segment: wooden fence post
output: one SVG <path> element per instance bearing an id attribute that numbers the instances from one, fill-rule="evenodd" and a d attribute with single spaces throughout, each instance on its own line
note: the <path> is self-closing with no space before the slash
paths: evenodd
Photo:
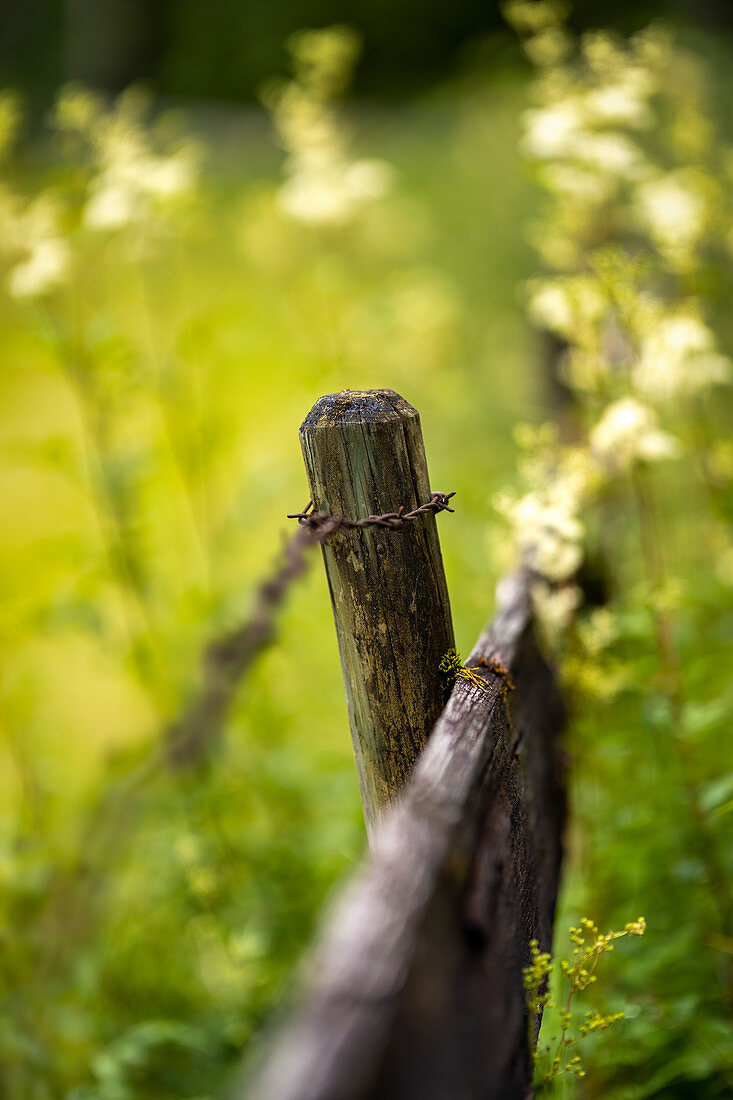
<path id="1" fill-rule="evenodd" d="M 397 531 L 373 526 L 337 532 L 322 546 L 340 649 L 355 757 L 368 835 L 372 843 L 381 812 L 399 792 L 442 710 L 444 700 L 438 666 L 442 656 L 454 645 L 450 608 L 434 514 L 426 514 Z M 419 416 L 415 409 L 392 390 L 350 391 L 324 396 L 316 403 L 299 430 L 314 509 L 355 519 L 397 511 L 403 505 L 408 512 L 430 500 L 430 487 Z"/>

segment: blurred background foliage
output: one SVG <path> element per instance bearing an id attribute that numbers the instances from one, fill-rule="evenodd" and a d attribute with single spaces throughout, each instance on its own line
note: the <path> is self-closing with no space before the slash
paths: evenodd
<path id="1" fill-rule="evenodd" d="M 192 695 L 206 642 L 246 619 L 255 582 L 268 571 L 288 530 L 283 516 L 306 502 L 296 427 L 319 395 L 345 388 L 394 387 L 421 410 L 433 486 L 459 492 L 457 512 L 439 521 L 459 646 L 468 647 L 490 613 L 495 580 L 515 562 L 515 542 L 494 504 L 517 526 L 522 485 L 565 463 L 552 429 L 515 428 L 559 419 L 575 433 L 619 393 L 576 384 L 606 336 L 568 324 L 568 298 L 529 280 L 554 262 L 532 250 L 539 198 L 518 149 L 528 97 L 528 68 L 505 31 L 486 53 L 467 44 L 498 28 L 498 15 L 474 4 L 337 10 L 313 3 L 194 6 L 73 3 L 46 11 L 40 1 L 4 14 L 4 80 L 25 92 L 0 98 L 0 329 L 3 345 L 0 495 L 1 674 L 2 1093 L 13 1100 L 214 1097 L 227 1083 L 286 990 L 323 898 L 363 850 L 363 831 L 326 583 L 318 566 L 294 594 L 280 621 L 280 638 L 247 678 L 222 737 L 194 769 L 172 769 L 157 748 Z M 636 433 L 661 455 L 669 438 L 684 440 L 684 456 L 643 470 L 655 499 L 654 538 L 668 550 L 670 576 L 649 584 L 625 485 L 609 479 L 586 520 L 586 603 L 574 627 L 565 579 L 545 611 L 575 711 L 568 747 L 573 763 L 573 815 L 561 927 L 588 911 L 602 927 L 646 915 L 650 931 L 628 960 L 619 958 L 604 995 L 632 1017 L 594 1050 L 580 1095 L 724 1097 L 731 1087 L 729 924 L 720 923 L 705 855 L 688 814 L 689 766 L 716 844 L 730 834 L 733 789 L 729 740 L 732 558 L 727 532 L 733 505 L 729 391 L 719 385 L 694 403 L 679 395 Z M 720 222 L 704 218 L 684 260 L 648 227 L 661 297 L 690 299 L 730 354 L 730 266 Z M 694 104 L 710 139 L 692 157 L 707 209 L 726 209 L 731 171 L 711 124 L 728 125 L 717 82 L 726 47 L 718 38 L 707 66 L 686 61 L 674 71 L 679 104 Z M 637 210 L 620 167 L 613 194 L 592 189 L 584 228 L 566 223 L 560 187 L 542 239 L 574 239 L 553 278 L 587 270 L 594 247 L 622 239 L 614 212 Z M 673 617 L 686 681 L 685 766 L 670 740 L 670 690 L 655 638 L 659 607 Z M 365 39 L 362 92 L 421 91 L 396 106 L 364 101 L 344 109 L 361 35 L 343 29 L 284 41 L 301 24 L 347 16 Z M 584 4 L 575 18 L 638 28 L 650 10 Z M 49 91 L 72 73 L 113 91 L 140 75 L 151 78 L 158 100 L 134 86 L 112 99 L 74 84 Z M 638 275 L 606 266 L 601 290 L 617 297 Z M 553 376 L 553 340 L 576 349 L 563 380 Z M 574 515 L 556 535 L 570 564 L 580 537 Z M 725 12 L 713 3 L 695 6 L 698 37 Z M 144 28 L 133 49 L 115 28 L 114 11 Z M 204 101 L 249 98 L 258 87 L 266 109 Z M 78 60 L 98 43 L 98 71 Z M 197 96 L 184 120 L 175 98 Z M 122 37 L 120 64 L 104 51 Z M 610 600 L 606 620 L 592 602 Z"/>
<path id="2" fill-rule="evenodd" d="M 460 71 L 478 50 L 492 62 L 507 54 L 516 62 L 520 55 L 502 17 L 499 4 L 482 0 L 459 0 L 448 5 L 441 0 L 353 0 L 347 7 L 335 0 L 210 0 L 203 16 L 199 4 L 189 0 L 27 0 L 23 3 L 6 3 L 0 10 L 0 66 L 6 83 L 19 85 L 35 95 L 39 104 L 65 80 L 81 80 L 110 91 L 119 91 L 133 81 L 148 79 L 160 93 L 170 96 L 252 101 L 261 82 L 287 65 L 286 39 L 301 27 L 348 22 L 363 38 L 363 59 L 356 77 L 356 91 L 380 98 L 413 93 Z M 689 28 L 729 32 L 730 5 L 724 0 L 577 0 L 571 17 L 576 31 L 601 26 L 631 33 L 661 15 Z"/>

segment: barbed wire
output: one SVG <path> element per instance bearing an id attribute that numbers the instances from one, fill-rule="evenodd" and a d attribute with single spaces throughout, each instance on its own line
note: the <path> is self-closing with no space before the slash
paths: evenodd
<path id="1" fill-rule="evenodd" d="M 455 491 L 450 493 L 432 492 L 429 501 L 408 512 L 401 505 L 398 511 L 379 515 L 372 515 L 356 520 L 343 516 L 333 516 L 323 511 L 311 512 L 313 501 L 309 501 L 304 510 L 298 513 L 288 514 L 287 518 L 297 520 L 300 526 L 315 532 L 319 542 L 339 528 L 348 530 L 373 526 L 397 529 L 425 514 L 445 511 L 454 512 L 447 502 L 455 495 Z"/>

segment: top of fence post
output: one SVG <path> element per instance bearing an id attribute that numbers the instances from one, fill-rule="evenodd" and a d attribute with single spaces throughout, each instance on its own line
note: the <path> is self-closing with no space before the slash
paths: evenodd
<path id="1" fill-rule="evenodd" d="M 392 801 L 406 779 L 443 707 L 443 692 L 437 665 L 454 643 L 449 603 L 434 513 L 428 513 L 397 529 L 375 526 L 339 530 L 324 543 L 323 550 L 339 644 L 356 762 L 368 835 L 372 838 L 382 808 Z M 392 390 L 347 391 L 321 397 L 303 422 L 300 435 L 314 509 L 354 519 L 412 509 L 429 502 L 431 493 L 419 416 L 412 406 Z"/>

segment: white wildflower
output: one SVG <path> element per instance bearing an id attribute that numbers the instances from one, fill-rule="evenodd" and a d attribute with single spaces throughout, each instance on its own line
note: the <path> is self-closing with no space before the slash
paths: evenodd
<path id="1" fill-rule="evenodd" d="M 135 192 L 128 186 L 118 181 L 101 178 L 93 188 L 84 212 L 84 222 L 88 227 L 98 230 L 115 230 L 134 222 L 136 211 Z"/>
<path id="2" fill-rule="evenodd" d="M 595 167 L 578 165 L 573 163 L 560 162 L 543 164 L 539 176 L 543 185 L 549 192 L 578 203 L 597 206 L 610 200 L 619 184 L 613 176 L 599 174 Z"/>
<path id="3" fill-rule="evenodd" d="M 362 201 L 380 198 L 388 191 L 393 177 L 393 170 L 387 162 L 374 158 L 368 158 L 355 161 L 347 169 L 345 173 L 345 181 L 355 199 Z"/>
<path id="4" fill-rule="evenodd" d="M 575 314 L 568 296 L 566 287 L 558 281 L 544 281 L 535 283 L 531 286 L 528 307 L 529 316 L 535 323 L 552 331 L 562 334 L 572 331 L 575 318 Z"/>
<path id="5" fill-rule="evenodd" d="M 86 227 L 100 231 L 118 230 L 131 225 L 151 223 L 170 212 L 181 198 L 191 193 L 195 187 L 200 150 L 190 139 L 164 151 L 155 151 L 158 140 L 145 124 L 146 99 L 132 89 L 121 95 L 112 109 L 106 110 L 98 98 L 72 89 L 60 98 L 57 108 L 57 117 L 61 128 L 76 130 L 87 145 L 92 171 L 87 202 L 82 219 Z"/>
<path id="6" fill-rule="evenodd" d="M 293 218 L 310 224 L 337 225 L 346 223 L 363 204 L 382 196 L 388 188 L 391 175 L 389 166 L 377 160 L 359 160 L 352 163 L 327 156 L 311 156 L 294 158 L 290 165 L 291 177 L 279 188 L 278 201 L 281 208 Z"/>
<path id="7" fill-rule="evenodd" d="M 624 78 L 615 83 L 609 84 L 590 90 L 585 98 L 585 108 L 594 121 L 601 124 L 627 126 L 634 129 L 647 128 L 653 122 L 653 116 L 646 99 L 649 87 L 638 80 L 631 73 L 627 73 Z"/>
<path id="8" fill-rule="evenodd" d="M 577 516 L 577 502 L 572 492 L 566 494 L 558 484 L 544 489 L 534 490 L 509 505 L 508 513 L 514 529 L 517 542 L 522 552 L 523 560 L 537 572 L 551 580 L 562 580 L 574 574 L 582 561 L 584 528 Z"/>
<path id="9" fill-rule="evenodd" d="M 365 204 L 383 196 L 389 188 L 392 172 L 386 162 L 374 159 L 354 159 L 349 155 L 348 136 L 334 107 L 334 98 L 347 87 L 358 51 L 358 39 L 348 29 L 335 27 L 322 31 L 311 31 L 298 34 L 291 41 L 296 79 L 269 94 L 268 104 L 288 156 L 285 166 L 286 179 L 278 193 L 278 205 L 292 218 L 309 224 L 338 226 L 349 222 Z"/>
<path id="10" fill-rule="evenodd" d="M 585 275 L 530 282 L 529 315 L 537 323 L 562 336 L 577 336 L 579 330 L 589 325 L 598 325 L 608 307 L 608 302 L 595 279 Z"/>
<path id="11" fill-rule="evenodd" d="M 151 195 L 160 200 L 172 200 L 186 194 L 192 189 L 195 179 L 195 161 L 191 150 L 183 149 L 167 156 L 150 156 L 144 164 L 144 189 Z"/>
<path id="12" fill-rule="evenodd" d="M 706 226 L 706 202 L 689 175 L 683 170 L 666 174 L 640 184 L 637 193 L 637 207 L 639 219 L 659 246 L 668 252 L 680 251 L 685 255 L 699 240 Z"/>
<path id="13" fill-rule="evenodd" d="M 655 411 L 632 397 L 625 397 L 608 406 L 600 420 L 590 432 L 589 437 L 592 452 L 605 464 L 615 469 L 629 469 L 636 460 L 654 461 L 677 456 L 679 449 L 678 440 L 659 429 Z"/>
<path id="14" fill-rule="evenodd" d="M 41 296 L 55 289 L 63 283 L 70 263 L 70 251 L 66 242 L 61 238 L 50 237 L 40 240 L 32 246 L 26 259 L 11 269 L 7 281 L 8 291 L 12 298 L 27 299 Z"/>
<path id="15" fill-rule="evenodd" d="M 191 148 L 184 148 L 168 155 L 155 155 L 146 151 L 141 139 L 140 145 L 128 140 L 113 144 L 106 150 L 105 163 L 90 189 L 90 197 L 84 213 L 84 224 L 95 229 L 118 229 L 130 224 L 143 221 L 191 191 L 194 187 L 196 174 L 195 151 Z"/>
<path id="16" fill-rule="evenodd" d="M 39 297 L 55 289 L 65 281 L 71 258 L 70 248 L 64 237 L 57 198 L 50 191 L 40 194 L 25 206 L 15 197 L 8 193 L 3 195 L 4 247 L 12 258 L 12 266 L 7 277 L 7 288 L 11 298 L 22 299 Z"/>
<path id="17" fill-rule="evenodd" d="M 718 353 L 714 335 L 705 323 L 693 313 L 679 312 L 660 320 L 642 339 L 639 359 L 633 369 L 634 381 L 638 390 L 653 400 L 673 400 L 691 395 L 713 384 L 726 382 L 731 376 L 731 364 L 727 358 Z"/>
<path id="18" fill-rule="evenodd" d="M 603 172 L 622 177 L 637 178 L 643 169 L 643 159 L 639 149 L 632 140 L 622 134 L 611 132 L 587 133 L 579 140 L 575 154 L 578 160 Z"/>
<path id="19" fill-rule="evenodd" d="M 546 107 L 526 111 L 523 117 L 525 131 L 522 146 L 524 150 L 529 156 L 539 159 L 546 159 L 571 156 L 576 153 L 583 135 L 584 116 L 580 102 L 570 98 Z"/>

